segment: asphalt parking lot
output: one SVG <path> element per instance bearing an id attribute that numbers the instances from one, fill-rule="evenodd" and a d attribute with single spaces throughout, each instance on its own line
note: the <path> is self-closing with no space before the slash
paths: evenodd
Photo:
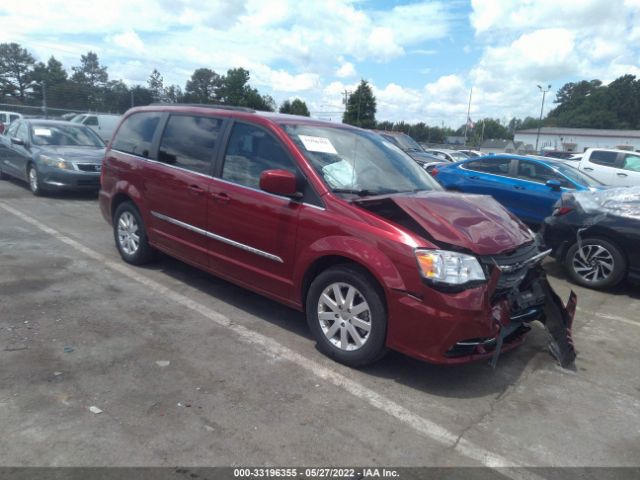
<path id="1" fill-rule="evenodd" d="M 20 182 L 2 181 L 0 187 L 0 466 L 260 465 L 527 466 L 640 466 L 640 286 L 627 283 L 607 294 L 570 286 L 554 263 L 546 263 L 554 287 L 565 300 L 571 287 L 577 292 L 579 309 L 574 324 L 574 339 L 578 352 L 575 372 L 557 367 L 546 349 L 546 332 L 538 325 L 521 348 L 501 357 L 495 372 L 485 363 L 456 367 L 433 366 L 393 353 L 372 367 L 356 371 L 331 362 L 316 350 L 301 314 L 164 256 L 147 268 L 133 268 L 119 260 L 111 231 L 100 215 L 96 196 L 69 194 L 36 199 Z M 91 413 L 92 405 L 103 413 Z"/>

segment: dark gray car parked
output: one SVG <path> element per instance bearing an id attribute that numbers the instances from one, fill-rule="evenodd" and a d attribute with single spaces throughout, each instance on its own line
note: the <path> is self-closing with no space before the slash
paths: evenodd
<path id="1" fill-rule="evenodd" d="M 88 127 L 63 121 L 37 120 L 20 120 L 13 122 L 0 138 L 0 178 L 11 176 L 27 181 L 32 192 L 36 195 L 55 190 L 98 190 L 101 165 L 105 150 L 105 143 Z"/>

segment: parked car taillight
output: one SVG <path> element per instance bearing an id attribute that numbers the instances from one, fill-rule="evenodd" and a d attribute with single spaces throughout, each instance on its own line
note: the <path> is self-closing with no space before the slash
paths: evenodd
<path id="1" fill-rule="evenodd" d="M 555 209 L 552 214 L 554 216 L 562 216 L 567 214 L 574 210 L 573 207 L 567 206 L 562 206 L 560 207 Z"/>

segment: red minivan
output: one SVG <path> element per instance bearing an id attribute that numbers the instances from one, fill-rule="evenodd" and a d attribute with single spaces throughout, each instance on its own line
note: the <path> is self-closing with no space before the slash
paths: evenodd
<path id="1" fill-rule="evenodd" d="M 124 116 L 106 152 L 101 175 L 100 208 L 105 218 L 113 227 L 116 245 L 124 261 L 137 265 L 150 261 L 156 249 L 303 312 L 320 349 L 338 361 L 355 367 L 377 361 L 389 347 L 424 361 L 455 364 L 493 357 L 521 342 L 534 319 L 545 323 L 552 336 L 552 352 L 563 365 L 574 361 L 569 330 L 574 308 L 566 308 L 550 288 L 540 264 L 544 255 L 530 230 L 490 197 L 446 192 L 404 152 L 375 133 L 350 126 L 301 117 L 220 106 L 161 105 L 130 109 Z"/>

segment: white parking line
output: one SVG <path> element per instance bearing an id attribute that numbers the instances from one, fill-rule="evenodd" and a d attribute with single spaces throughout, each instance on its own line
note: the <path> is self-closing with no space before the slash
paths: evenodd
<path id="1" fill-rule="evenodd" d="M 629 319 L 624 317 L 597 312 L 593 312 L 579 307 L 576 309 L 581 313 L 602 318 L 609 320 L 612 320 L 624 323 L 638 327 L 640 327 L 640 322 L 638 321 Z"/>
<path id="2" fill-rule="evenodd" d="M 516 479 L 542 479 L 530 471 L 512 468 L 522 466 L 469 441 L 440 425 L 411 411 L 389 398 L 331 369 L 303 356 L 272 338 L 232 322 L 229 318 L 202 304 L 175 292 L 159 283 L 144 276 L 122 262 L 112 260 L 26 214 L 0 201 L 1 208 L 100 263 L 157 293 L 202 315 L 215 323 L 232 331 L 244 342 L 260 347 L 261 352 L 271 357 L 288 360 L 316 376 L 336 386 L 365 401 L 370 405 L 390 415 L 427 438 L 431 439 L 460 454 L 490 468 L 510 468 L 506 470 L 500 470 L 501 474 Z"/>

